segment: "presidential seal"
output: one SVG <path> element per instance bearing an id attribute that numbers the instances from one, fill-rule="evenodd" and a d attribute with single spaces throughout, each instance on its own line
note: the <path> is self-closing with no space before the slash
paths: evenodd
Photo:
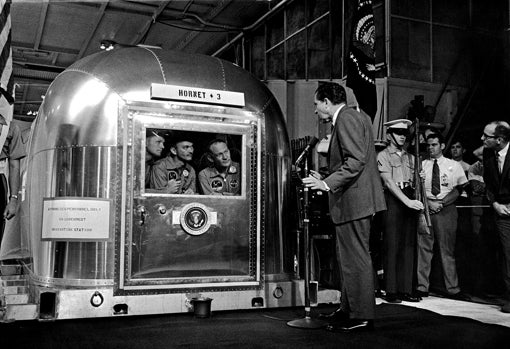
<path id="1" fill-rule="evenodd" d="M 210 227 L 214 220 L 210 211 L 207 207 L 199 203 L 192 203 L 185 205 L 180 213 L 180 217 L 179 221 L 184 231 L 191 235 L 197 236 L 205 233 Z"/>

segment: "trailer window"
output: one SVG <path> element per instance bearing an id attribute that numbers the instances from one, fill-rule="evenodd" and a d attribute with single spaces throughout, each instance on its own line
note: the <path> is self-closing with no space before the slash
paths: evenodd
<path id="1" fill-rule="evenodd" d="M 144 180 L 146 193 L 233 196 L 241 195 L 242 189 L 242 136 L 240 135 L 147 128 L 145 146 Z"/>

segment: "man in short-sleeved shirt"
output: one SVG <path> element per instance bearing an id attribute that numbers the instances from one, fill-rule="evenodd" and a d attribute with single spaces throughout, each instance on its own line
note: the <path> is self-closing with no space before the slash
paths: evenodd
<path id="1" fill-rule="evenodd" d="M 467 296 L 459 289 L 455 258 L 455 248 L 458 213 L 454 203 L 459 195 L 460 190 L 468 182 L 462 167 L 457 161 L 445 158 L 443 152 L 445 145 L 442 135 L 438 134 L 432 134 L 427 137 L 427 142 L 430 159 L 422 161 L 422 166 L 425 176 L 425 189 L 431 218 L 432 230 L 430 234 L 418 234 L 418 271 L 417 284 L 418 294 L 422 296 L 428 296 L 429 288 L 429 279 L 434 248 L 434 240 L 438 244 L 446 292 L 445 296 L 457 299 L 466 300 Z M 439 170 L 438 175 L 434 175 L 435 162 Z M 437 180 L 433 180 L 434 176 Z"/>
<path id="2" fill-rule="evenodd" d="M 403 148 L 411 121 L 406 119 L 398 119 L 384 123 L 387 128 L 387 137 L 389 144 L 385 149 L 378 153 L 377 160 L 379 172 L 383 181 L 387 211 L 383 212 L 384 230 L 383 244 L 384 248 L 384 274 L 386 290 L 386 301 L 392 303 L 399 303 L 403 301 L 418 302 L 420 299 L 414 295 L 413 286 L 413 278 L 415 271 L 416 232 L 417 212 L 423 209 L 423 204 L 419 201 L 414 199 L 414 156 L 410 154 Z"/>
<path id="3" fill-rule="evenodd" d="M 206 195 L 240 195 L 241 190 L 240 175 L 240 168 L 238 163 L 231 161 L 230 152 L 227 145 L 223 140 L 218 139 L 213 141 L 209 144 L 207 157 L 212 164 L 213 165 L 204 169 L 199 173 L 199 182 L 202 193 Z"/>

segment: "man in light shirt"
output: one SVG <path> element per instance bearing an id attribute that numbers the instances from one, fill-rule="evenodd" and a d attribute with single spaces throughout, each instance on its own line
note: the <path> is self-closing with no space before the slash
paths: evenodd
<path id="1" fill-rule="evenodd" d="M 454 202 L 458 198 L 460 190 L 468 181 L 460 164 L 456 161 L 443 157 L 443 151 L 446 145 L 441 134 L 432 134 L 427 137 L 427 148 L 431 159 L 422 161 L 422 166 L 425 176 L 425 187 L 432 225 L 430 234 L 418 234 L 417 290 L 418 295 L 425 297 L 429 295 L 429 279 L 434 248 L 434 244 L 437 243 L 441 261 L 444 282 L 446 289 L 445 296 L 456 299 L 466 300 L 467 296 L 461 292 L 458 281 L 455 258 L 455 252 L 457 221 L 458 214 Z"/>

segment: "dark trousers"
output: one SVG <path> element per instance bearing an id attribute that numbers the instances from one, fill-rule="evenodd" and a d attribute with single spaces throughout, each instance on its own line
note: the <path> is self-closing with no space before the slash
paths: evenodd
<path id="1" fill-rule="evenodd" d="M 336 235 L 337 258 L 339 266 L 341 286 L 341 306 L 343 310 L 349 313 L 351 318 L 358 319 L 373 319 L 375 315 L 374 281 L 373 276 L 372 263 L 369 251 L 369 242 L 371 217 L 366 217 L 357 220 L 335 225 Z"/>
<path id="2" fill-rule="evenodd" d="M 500 239 L 502 247 L 503 253 L 503 277 L 506 289 L 507 297 L 510 297 L 510 217 L 502 217 L 496 215 L 496 221 L 495 219 L 496 226 Z"/>
<path id="3" fill-rule="evenodd" d="M 7 206 L 8 184 L 6 178 L 4 174 L 0 174 L 0 246 L 1 246 L 5 228 L 5 220 L 3 215 L 6 207 Z"/>
<path id="4" fill-rule="evenodd" d="M 384 271 L 386 290 L 387 293 L 412 293 L 413 289 L 413 279 L 415 271 L 415 264 L 417 212 L 409 208 L 389 192 L 385 192 L 385 197 L 388 211 L 384 211 Z"/>

